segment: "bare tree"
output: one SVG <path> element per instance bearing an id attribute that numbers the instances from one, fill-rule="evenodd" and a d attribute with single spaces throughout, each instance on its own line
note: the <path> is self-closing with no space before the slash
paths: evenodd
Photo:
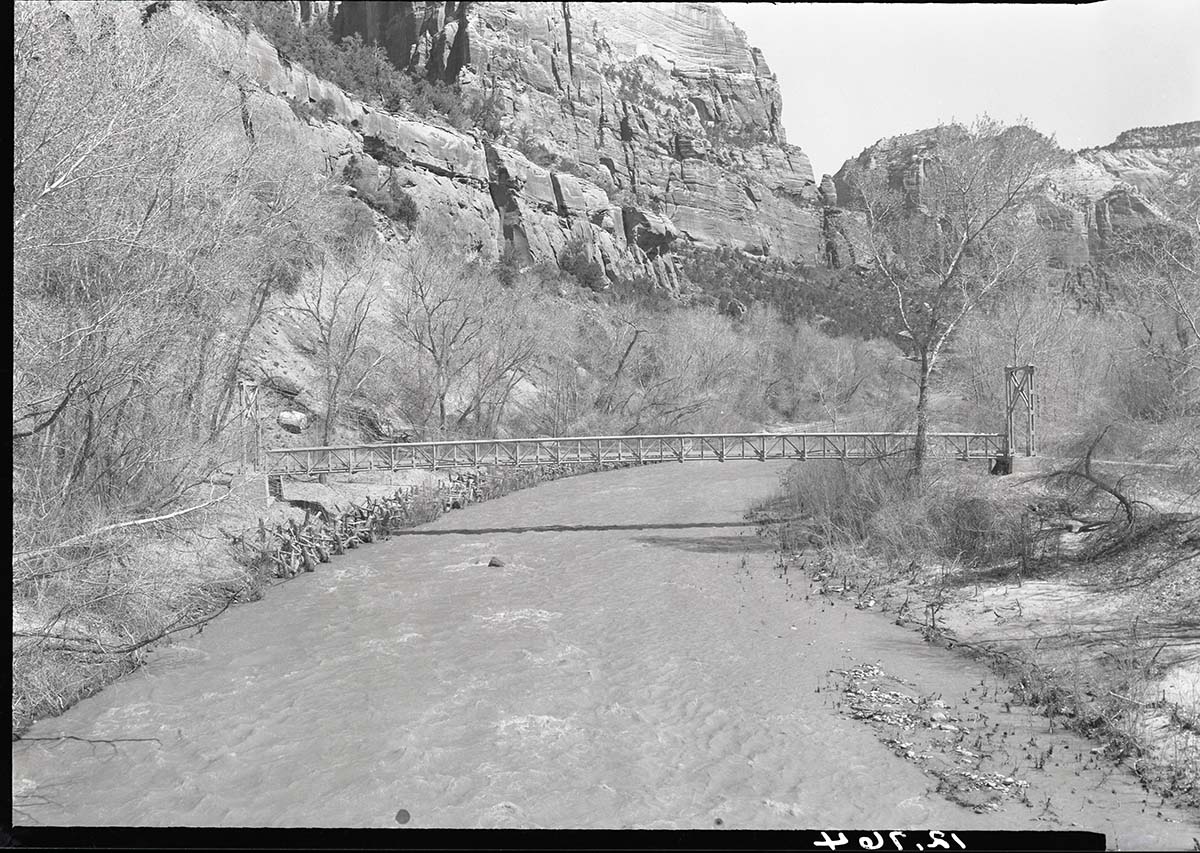
<path id="1" fill-rule="evenodd" d="M 398 263 L 391 307 L 392 324 L 400 339 L 413 351 L 410 373 L 415 381 L 419 421 L 435 423 L 440 433 L 473 425 L 475 433 L 494 433 L 516 386 L 542 357 L 545 326 L 540 296 L 531 284 L 519 282 L 512 287 L 503 287 L 484 258 L 447 255 L 443 247 L 454 240 L 437 226 L 425 226 L 409 243 L 406 254 Z"/>
<path id="2" fill-rule="evenodd" d="M 154 512 L 220 457 L 221 448 L 203 441 L 184 454 L 180 442 L 204 406 L 210 368 L 223 344 L 216 333 L 237 285 L 214 273 L 215 259 L 247 233 L 257 213 L 237 172 L 249 155 L 236 113 L 236 93 L 229 84 L 204 72 L 200 53 L 178 21 L 161 20 L 142 28 L 135 11 L 101 4 L 64 7 L 29 2 L 16 8 L 14 119 L 14 272 L 13 405 L 14 473 L 36 517 L 61 514 L 77 495 L 120 513 Z M 38 523 L 41 534 L 53 536 L 53 524 Z"/>
<path id="3" fill-rule="evenodd" d="M 793 336 L 793 346 L 797 355 L 797 363 L 794 368 L 800 397 L 814 404 L 836 431 L 841 416 L 859 396 L 869 381 L 878 374 L 878 366 L 872 358 L 866 342 L 849 338 L 831 338 L 807 326 L 800 326 Z"/>
<path id="4" fill-rule="evenodd" d="M 721 417 L 724 406 L 732 406 L 752 378 L 754 348 L 749 338 L 735 332 L 729 319 L 708 309 L 681 309 L 659 314 L 649 314 L 631 323 L 621 320 L 611 343 L 626 346 L 612 346 L 609 355 L 618 361 L 612 380 L 601 398 L 606 413 L 617 416 L 623 431 L 631 433 L 646 430 L 674 430 L 687 427 L 708 428 Z"/>
<path id="5" fill-rule="evenodd" d="M 309 199 L 318 193 L 295 146 L 267 145 L 246 138 L 237 85 L 213 70 L 210 49 L 194 41 L 184 22 L 161 14 L 144 26 L 136 9 L 105 4 L 62 6 L 30 2 L 17 7 L 14 56 L 14 277 L 13 400 L 14 476 L 39 483 L 23 493 L 55 495 L 43 508 L 52 512 L 84 494 L 119 513 L 153 511 L 230 454 L 222 430 L 250 329 L 259 317 L 264 293 L 298 270 L 283 272 L 315 232 Z"/>
<path id="6" fill-rule="evenodd" d="M 612 320 L 612 333 L 607 339 L 611 341 L 613 352 L 616 356 L 614 367 L 597 402 L 597 406 L 603 414 L 612 414 L 617 406 L 616 396 L 624 378 L 626 368 L 640 341 L 644 344 L 643 336 L 649 331 L 640 313 L 634 304 L 625 304 L 618 307 Z"/>
<path id="7" fill-rule="evenodd" d="M 160 13 L 142 21 L 142 8 L 127 4 L 27 2 L 14 6 L 13 345 L 13 586 L 30 642 L 22 660 L 40 660 L 20 690 L 53 700 L 95 672 L 95 655 L 133 652 L 147 639 L 192 622 L 197 598 L 205 596 L 161 539 L 168 530 L 177 546 L 218 501 L 215 473 L 238 452 L 221 425 L 222 396 L 234 385 L 248 327 L 257 322 L 258 287 L 283 258 L 297 256 L 314 231 L 305 200 L 315 192 L 301 146 L 252 139 L 242 121 L 242 95 L 221 58 L 181 16 Z M 45 643 L 52 635 L 90 638 L 66 650 Z M 86 655 L 73 666 L 58 654 L 73 650 Z M 14 664 L 14 710 L 19 690 Z"/>
<path id="8" fill-rule="evenodd" d="M 899 337 L 909 348 L 917 368 L 916 444 L 913 471 L 918 483 L 926 456 L 931 377 L 943 352 L 965 317 L 988 295 L 1005 285 L 1036 275 L 1043 261 L 1026 202 L 1058 150 L 1051 141 L 1025 126 L 1006 128 L 984 117 L 968 127 L 953 125 L 936 128 L 902 168 L 893 172 L 862 161 L 849 171 L 848 182 L 866 212 L 869 262 L 888 289 L 900 323 Z"/>
<path id="9" fill-rule="evenodd" d="M 327 446 L 334 438 L 337 418 L 344 401 L 352 397 L 374 371 L 391 353 L 374 347 L 374 342 L 382 338 L 382 331 L 374 328 L 376 316 L 373 310 L 381 290 L 385 272 L 384 247 L 364 242 L 338 254 L 329 253 L 322 258 L 310 280 L 283 308 L 296 317 L 302 329 L 310 335 L 315 359 L 321 372 L 325 408 L 321 442 Z"/>
<path id="10" fill-rule="evenodd" d="M 476 434 L 495 435 L 513 391 L 543 357 L 546 321 L 540 302 L 547 301 L 522 282 L 510 288 L 498 288 L 494 278 L 483 296 L 483 332 L 479 349 L 467 382 L 467 403 L 456 422 L 461 427 L 473 414 Z"/>
<path id="11" fill-rule="evenodd" d="M 1200 190 L 1187 185 L 1151 192 L 1154 205 L 1162 220 L 1142 227 L 1121 229 L 1111 235 L 1108 262 L 1114 269 L 1114 277 L 1123 296 L 1125 314 L 1130 319 L 1141 350 L 1159 369 L 1169 383 L 1172 400 L 1166 402 L 1176 408 L 1178 414 L 1191 414 L 1200 409 Z"/>
<path id="12" fill-rule="evenodd" d="M 416 352 L 417 362 L 414 366 L 421 389 L 427 393 L 429 409 L 418 419 L 424 422 L 436 420 L 437 428 L 444 433 L 448 426 L 450 397 L 463 381 L 469 369 L 481 358 L 485 348 L 486 310 L 485 289 L 499 284 L 490 282 L 482 265 L 449 255 L 437 245 L 439 236 L 423 231 L 409 243 L 408 251 L 398 264 L 398 282 L 393 294 L 391 317 L 397 333 Z"/>

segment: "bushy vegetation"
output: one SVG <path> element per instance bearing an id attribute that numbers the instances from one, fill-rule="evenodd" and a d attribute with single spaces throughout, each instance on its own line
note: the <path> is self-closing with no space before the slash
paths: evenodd
<path id="1" fill-rule="evenodd" d="M 405 188 L 400 185 L 398 176 L 394 168 L 390 168 L 384 176 L 376 176 L 374 167 L 366 169 L 358 157 L 352 157 L 344 168 L 342 176 L 343 180 L 353 186 L 359 199 L 395 222 L 411 229 L 419 218 L 420 211 L 415 201 Z"/>
<path id="2" fill-rule="evenodd" d="M 775 513 L 795 520 L 783 531 L 785 548 L 798 549 L 814 544 L 827 548 L 854 549 L 881 559 L 887 570 L 898 571 L 911 565 L 937 561 L 976 566 L 1021 556 L 1022 506 L 1020 498 L 998 494 L 950 470 L 941 471 L 919 492 L 913 491 L 907 477 L 907 460 L 883 460 L 847 464 L 815 462 L 793 466 L 783 479 L 781 491 L 770 506 Z"/>
<path id="3" fill-rule="evenodd" d="M 312 104 L 308 101 L 289 97 L 288 103 L 296 117 L 302 121 L 323 121 L 332 117 L 337 112 L 334 104 L 329 98 L 324 98 Z"/>
<path id="4" fill-rule="evenodd" d="M 592 259 L 587 241 L 577 237 L 569 241 L 560 254 L 558 262 L 561 269 L 575 278 L 580 285 L 595 290 L 601 290 L 608 286 L 608 281 L 600 261 Z"/>
<path id="5" fill-rule="evenodd" d="M 715 250 L 691 249 L 681 254 L 683 272 L 689 281 L 718 298 L 735 298 L 745 303 L 760 301 L 775 305 L 785 321 L 821 322 L 831 334 L 845 334 L 868 338 L 890 332 L 888 306 L 877 298 L 873 282 L 854 270 L 834 270 L 787 261 L 780 258 L 758 257 L 731 247 L 723 247 Z"/>
<path id="6" fill-rule="evenodd" d="M 394 67 L 381 46 L 368 44 L 354 34 L 337 39 L 327 21 L 320 20 L 298 25 L 288 4 L 258 0 L 209 0 L 207 6 L 241 25 L 255 27 L 277 48 L 284 59 L 301 65 L 318 76 L 333 83 L 362 100 L 393 111 L 414 113 L 420 116 L 440 119 L 461 130 L 479 127 L 494 137 L 500 133 L 500 104 L 494 91 L 465 91 L 458 85 L 411 75 Z"/>

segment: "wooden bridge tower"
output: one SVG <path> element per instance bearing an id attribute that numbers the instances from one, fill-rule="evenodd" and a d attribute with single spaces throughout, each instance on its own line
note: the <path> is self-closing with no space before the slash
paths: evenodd
<path id="1" fill-rule="evenodd" d="M 1037 453 L 1035 412 L 1037 400 L 1034 383 L 1034 365 L 1024 365 L 1015 367 L 1009 366 L 1005 368 L 1006 408 L 1006 424 L 1004 450 L 1009 469 L 1016 449 L 1018 426 L 1018 410 L 1023 414 L 1020 418 L 1024 423 L 1024 456 L 1029 457 Z"/>
<path id="2" fill-rule="evenodd" d="M 243 472 L 248 470 L 257 471 L 260 464 L 261 442 L 261 424 L 259 408 L 259 383 L 253 380 L 241 379 L 238 381 L 239 405 L 241 412 L 241 467 Z"/>

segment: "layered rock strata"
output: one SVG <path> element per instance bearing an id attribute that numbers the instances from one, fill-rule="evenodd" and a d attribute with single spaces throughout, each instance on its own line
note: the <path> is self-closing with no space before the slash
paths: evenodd
<path id="1" fill-rule="evenodd" d="M 404 3 L 342 2 L 336 6 L 336 28 L 381 45 L 400 66 L 433 79 L 460 82 L 465 90 L 487 98 L 493 110 L 497 140 L 555 174 L 572 176 L 598 187 L 610 200 L 615 233 L 617 218 L 667 220 L 672 241 L 661 241 L 662 228 L 649 245 L 627 232 L 625 242 L 637 263 L 665 257 L 674 238 L 712 249 L 722 244 L 797 261 L 815 261 L 820 238 L 821 212 L 810 162 L 800 149 L 786 143 L 781 123 L 782 104 L 776 80 L 760 54 L 714 5 L 695 3 Z M 510 207 L 508 219 L 519 249 L 523 229 L 531 249 L 551 242 L 543 224 Z"/>
<path id="2" fill-rule="evenodd" d="M 1045 235 L 1051 269 L 1061 276 L 1065 289 L 1086 291 L 1098 286 L 1115 231 L 1137 229 L 1166 221 L 1171 214 L 1163 205 L 1192 185 L 1200 174 L 1200 121 L 1158 128 L 1144 128 L 1121 134 L 1113 144 L 1063 155 L 1063 163 L 1042 177 L 1034 203 L 1037 220 Z M 858 263 L 864 258 L 863 229 L 865 225 L 847 178 L 852 168 L 887 169 L 894 183 L 919 191 L 922 161 L 935 152 L 937 140 L 933 129 L 882 139 L 845 163 L 834 177 L 825 176 L 821 184 L 825 228 L 823 249 L 827 264 L 838 268 Z"/>

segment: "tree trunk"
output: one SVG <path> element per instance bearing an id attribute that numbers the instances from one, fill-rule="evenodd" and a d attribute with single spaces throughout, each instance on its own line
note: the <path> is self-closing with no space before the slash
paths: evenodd
<path id="1" fill-rule="evenodd" d="M 608 387 L 600 399 L 603 401 L 601 408 L 605 414 L 611 414 L 612 410 L 613 397 L 627 360 L 638 339 L 642 330 L 636 329 L 632 339 L 622 355 Z"/>
<path id="2" fill-rule="evenodd" d="M 210 424 L 210 433 L 214 436 L 220 431 L 232 405 L 237 387 L 238 371 L 251 334 L 261 318 L 270 289 L 268 285 L 260 285 L 257 297 L 252 303 L 250 312 L 239 333 L 238 340 L 233 352 L 218 402 L 214 408 Z"/>
<path id="3" fill-rule="evenodd" d="M 928 441 L 927 437 L 929 416 L 928 412 L 929 394 L 929 384 L 932 366 L 926 352 L 921 352 L 918 398 L 916 416 L 917 420 L 912 473 L 912 479 L 919 489 L 922 480 L 924 465 L 928 450 Z"/>
<path id="4" fill-rule="evenodd" d="M 330 446 L 333 437 L 334 421 L 337 411 L 338 401 L 339 383 L 334 384 L 330 391 L 324 421 L 321 442 L 323 446 Z M 323 485 L 328 484 L 328 474 L 320 474 L 317 481 Z"/>

